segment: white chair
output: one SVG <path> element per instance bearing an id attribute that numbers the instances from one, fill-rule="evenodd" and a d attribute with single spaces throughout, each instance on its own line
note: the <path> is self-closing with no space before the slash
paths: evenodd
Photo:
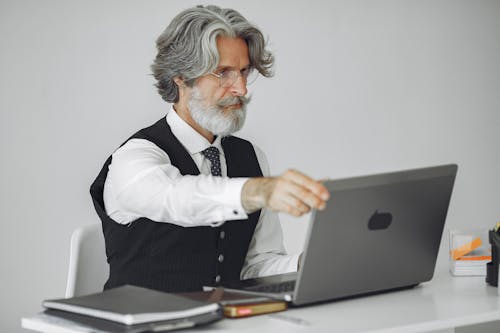
<path id="1" fill-rule="evenodd" d="M 109 266 L 106 260 L 105 247 L 103 232 L 100 224 L 93 224 L 80 227 L 73 232 L 71 239 L 69 267 L 65 297 L 70 297 L 83 295 L 102 291 L 109 274 Z"/>

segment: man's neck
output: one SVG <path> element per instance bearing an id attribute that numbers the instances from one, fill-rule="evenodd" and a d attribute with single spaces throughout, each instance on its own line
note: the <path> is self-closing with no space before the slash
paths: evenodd
<path id="1" fill-rule="evenodd" d="M 176 112 L 178 116 L 182 119 L 197 132 L 205 138 L 208 142 L 213 143 L 215 139 L 215 138 L 214 134 L 206 130 L 201 127 L 193 120 L 189 111 L 187 107 L 185 106 L 180 105 L 179 103 L 175 103 L 173 106 L 174 111 Z"/>

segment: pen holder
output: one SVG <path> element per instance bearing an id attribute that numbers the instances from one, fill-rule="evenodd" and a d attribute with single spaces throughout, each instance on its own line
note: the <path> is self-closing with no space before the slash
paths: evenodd
<path id="1" fill-rule="evenodd" d="M 490 285 L 498 287 L 499 260 L 500 248 L 500 234 L 490 229 L 489 234 L 489 241 L 491 245 L 492 258 L 491 262 L 487 263 L 487 271 L 486 282 Z"/>

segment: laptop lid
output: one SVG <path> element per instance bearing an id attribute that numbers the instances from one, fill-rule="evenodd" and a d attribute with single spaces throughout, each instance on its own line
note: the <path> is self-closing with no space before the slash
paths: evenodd
<path id="1" fill-rule="evenodd" d="M 293 303 L 299 305 L 411 286 L 430 280 L 433 275 L 441 239 L 458 165 L 440 166 L 343 179 L 326 181 L 325 185 L 330 192 L 331 197 L 324 211 L 312 211 L 303 257 L 302 265 L 299 271 L 293 296 Z"/>

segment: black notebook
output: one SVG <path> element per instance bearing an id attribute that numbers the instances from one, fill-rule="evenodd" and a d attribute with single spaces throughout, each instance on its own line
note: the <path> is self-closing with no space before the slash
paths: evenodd
<path id="1" fill-rule="evenodd" d="M 181 296 L 134 286 L 127 285 L 97 293 L 78 297 L 62 299 L 46 300 L 42 303 L 45 308 L 60 310 L 83 315 L 104 319 L 128 325 L 132 325 L 177 319 L 194 317 L 205 314 L 212 314 L 220 317 L 221 307 L 218 303 L 209 303 L 186 298 Z"/>
<path id="2" fill-rule="evenodd" d="M 23 327 L 32 330 L 48 332 L 97 333 L 140 333 L 163 332 L 208 324 L 220 320 L 223 315 L 220 313 L 216 315 L 211 313 L 194 316 L 187 318 L 183 318 L 131 325 L 127 325 L 112 321 L 59 310 L 48 309 L 27 320 L 23 319 Z"/>

